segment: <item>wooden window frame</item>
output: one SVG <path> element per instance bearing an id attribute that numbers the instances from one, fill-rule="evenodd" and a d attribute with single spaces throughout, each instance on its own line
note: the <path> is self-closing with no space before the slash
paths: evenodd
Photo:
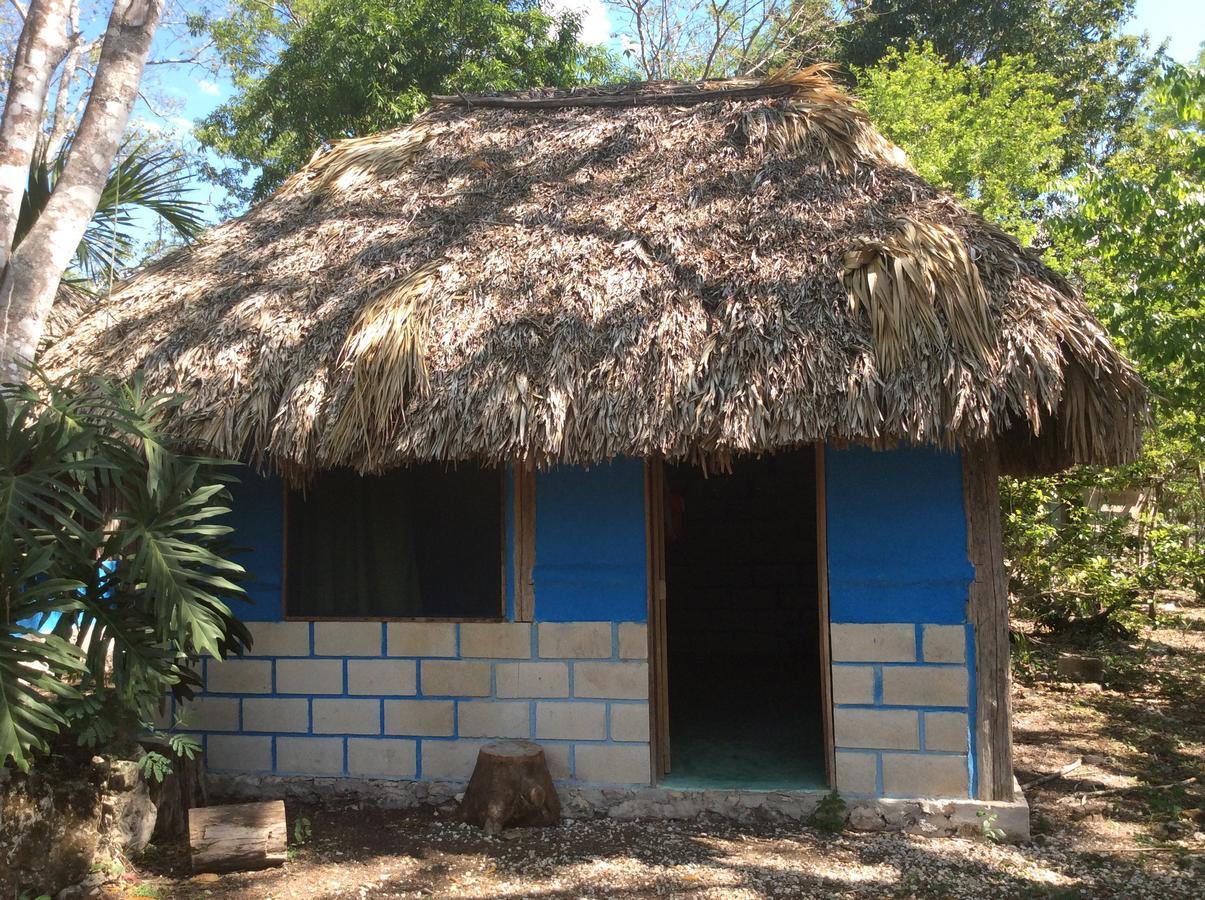
<path id="1" fill-rule="evenodd" d="M 282 621 L 301 622 L 373 622 L 490 623 L 507 621 L 507 585 L 508 579 L 507 538 L 507 517 L 506 513 L 508 472 L 503 466 L 499 476 L 500 511 L 499 590 L 500 615 L 496 616 L 479 617 L 451 616 L 315 616 L 293 615 L 288 612 L 288 560 L 289 546 L 288 533 L 290 488 L 282 483 L 282 559 L 280 604 Z M 518 531 L 516 527 L 515 553 L 518 554 Z"/>

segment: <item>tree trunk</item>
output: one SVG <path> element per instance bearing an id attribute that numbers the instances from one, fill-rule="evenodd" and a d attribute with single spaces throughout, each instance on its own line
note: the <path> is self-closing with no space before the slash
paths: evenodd
<path id="1" fill-rule="evenodd" d="M 16 231 L 23 196 L 28 182 L 30 165 L 40 135 L 43 113 L 54 71 L 67 49 L 66 23 L 68 8 L 67 0 L 32 0 L 18 42 L 12 65 L 12 72 L 0 127 L 0 268 L 7 265 Z"/>
<path id="2" fill-rule="evenodd" d="M 97 70 L 86 107 L 59 180 L 46 207 L 11 258 L 0 285 L 0 310 L 4 314 L 0 334 L 0 380 L 21 381 L 23 365 L 32 361 L 62 276 L 96 209 L 137 95 L 150 45 L 162 11 L 163 0 L 116 0 L 102 46 Z"/>
<path id="3" fill-rule="evenodd" d="M 157 816 L 153 840 L 160 843 L 173 843 L 189 834 L 189 810 L 209 805 L 202 754 L 190 758 L 174 754 L 164 740 L 143 741 L 143 746 L 149 750 L 154 750 L 170 758 L 172 767 L 161 783 L 150 785 L 151 795 L 157 810 Z"/>
<path id="4" fill-rule="evenodd" d="M 254 870 L 283 865 L 287 854 L 287 831 L 284 802 L 277 801 L 228 805 L 195 809 L 190 812 L 190 843 L 193 872 L 221 872 Z"/>
<path id="5" fill-rule="evenodd" d="M 537 744 L 526 741 L 510 741 L 487 745 L 481 749 L 460 809 L 462 821 L 483 827 L 488 834 L 496 834 L 508 826 L 548 826 L 558 824 L 560 817 L 560 803 L 548 769 L 543 749 Z"/>

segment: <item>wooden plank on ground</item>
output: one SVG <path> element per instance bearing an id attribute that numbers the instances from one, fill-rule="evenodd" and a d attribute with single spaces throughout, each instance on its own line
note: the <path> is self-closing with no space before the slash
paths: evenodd
<path id="1" fill-rule="evenodd" d="M 193 872 L 221 872 L 255 870 L 282 865 L 287 858 L 287 830 L 284 802 L 272 801 L 195 808 L 189 811 L 189 832 Z"/>

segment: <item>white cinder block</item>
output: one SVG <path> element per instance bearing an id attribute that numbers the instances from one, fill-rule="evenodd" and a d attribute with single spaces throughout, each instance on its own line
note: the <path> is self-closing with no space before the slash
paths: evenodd
<path id="1" fill-rule="evenodd" d="M 309 701 L 302 698 L 247 698 L 243 704 L 243 719 L 242 730 L 247 731 L 280 732 L 309 732 Z"/>
<path id="2" fill-rule="evenodd" d="M 347 665 L 348 693 L 360 695 L 368 694 L 383 695 L 412 695 L 416 694 L 417 678 L 417 663 L 412 660 L 381 660 L 349 660 Z"/>
<path id="3" fill-rule="evenodd" d="M 883 684 L 882 703 L 888 705 L 966 707 L 969 699 L 968 677 L 967 670 L 962 667 L 911 666 L 889 666 L 882 669 Z"/>
<path id="4" fill-rule="evenodd" d="M 968 796 L 969 776 L 966 755 L 902 754 L 884 754 L 882 759 L 884 793 L 889 796 L 929 798 L 964 798 Z"/>
<path id="5" fill-rule="evenodd" d="M 378 657 L 382 655 L 383 641 L 383 624 L 379 622 L 314 622 L 314 653 L 319 656 L 341 656 Z"/>
<path id="6" fill-rule="evenodd" d="M 247 622 L 246 625 L 253 637 L 253 645 L 248 655 L 259 657 L 310 656 L 310 622 Z"/>
<path id="7" fill-rule="evenodd" d="M 874 668 L 869 666 L 834 665 L 831 667 L 832 677 L 833 702 L 839 704 L 874 704 Z"/>
<path id="8" fill-rule="evenodd" d="M 381 708 L 379 700 L 341 699 L 314 699 L 312 703 L 313 732 L 319 734 L 381 734 Z"/>
<path id="9" fill-rule="evenodd" d="M 964 663 L 966 659 L 966 630 L 964 626 L 932 625 L 923 625 L 923 653 L 924 661 L 930 663 Z"/>
<path id="10" fill-rule="evenodd" d="M 221 661 L 210 659 L 206 665 L 206 690 L 215 693 L 272 693 L 272 662 L 267 660 L 254 660 L 232 659 Z"/>
<path id="11" fill-rule="evenodd" d="M 573 669 L 573 689 L 575 697 L 615 699 L 648 699 L 648 663 L 624 662 L 615 663 L 599 662 L 576 662 Z"/>
<path id="12" fill-rule="evenodd" d="M 932 751 L 944 751 L 967 752 L 969 744 L 968 718 L 966 713 L 956 712 L 924 712 L 925 749 Z"/>
<path id="13" fill-rule="evenodd" d="M 548 702 L 538 703 L 536 709 L 536 739 L 599 740 L 604 740 L 606 736 L 606 704 L 602 702 Z"/>
<path id="14" fill-rule="evenodd" d="M 642 623 L 619 623 L 618 628 L 618 654 L 621 659 L 648 659 L 648 635 L 647 626 Z"/>
<path id="15" fill-rule="evenodd" d="M 490 658 L 529 659 L 531 655 L 531 624 L 525 623 L 490 622 L 492 623 L 461 623 L 460 628 L 460 655 L 464 658 Z"/>
<path id="16" fill-rule="evenodd" d="M 623 745 L 609 744 L 577 744 L 574 751 L 576 779 L 582 782 L 620 784 L 649 784 L 651 776 L 651 758 L 648 744 Z"/>
<path id="17" fill-rule="evenodd" d="M 409 623 L 387 623 L 387 633 L 386 644 L 388 656 L 439 657 L 456 657 L 456 624 L 450 623 L 407 622 Z"/>
<path id="18" fill-rule="evenodd" d="M 421 778 L 428 780 L 468 780 L 476 763 L 478 752 L 485 742 L 480 741 L 440 740 L 422 740 L 421 745 L 421 755 L 422 759 Z"/>
<path id="19" fill-rule="evenodd" d="M 491 692 L 491 663 L 478 661 L 438 660 L 421 660 L 420 667 L 421 691 L 424 696 L 489 696 Z"/>
<path id="20" fill-rule="evenodd" d="M 835 746 L 845 748 L 896 749 L 919 749 L 919 727 L 918 712 L 909 710 L 860 709 L 840 707 L 834 710 Z"/>
<path id="21" fill-rule="evenodd" d="M 282 694 L 299 694 L 314 695 L 343 693 L 343 660 L 287 659 L 276 660 L 276 692 Z"/>
<path id="22" fill-rule="evenodd" d="M 571 778 L 569 762 L 569 756 L 570 744 L 549 744 L 541 744 L 551 777 L 556 781 L 564 781 Z"/>
<path id="23" fill-rule="evenodd" d="M 412 779 L 416 774 L 416 742 L 412 740 L 389 738 L 368 739 L 362 738 L 349 738 L 347 750 L 348 774 L 355 776 Z"/>
<path id="24" fill-rule="evenodd" d="M 915 627 L 911 624 L 898 623 L 894 624 L 831 624 L 830 629 L 832 660 L 838 662 L 916 662 L 916 650 Z"/>
<path id="25" fill-rule="evenodd" d="M 239 731 L 239 700 L 235 698 L 223 698 L 208 696 L 199 696 L 181 706 L 184 719 L 184 729 L 200 731 Z"/>
<path id="26" fill-rule="evenodd" d="M 864 794 L 874 794 L 876 790 L 876 754 L 841 751 L 836 751 L 836 788 L 841 792 Z"/>
<path id="27" fill-rule="evenodd" d="M 205 762 L 208 769 L 214 771 L 257 772 L 266 772 L 272 770 L 272 753 L 271 746 L 272 738 L 234 735 L 209 735 L 206 740 Z"/>
<path id="28" fill-rule="evenodd" d="M 611 739 L 617 741 L 648 741 L 650 732 L 650 711 L 647 703 L 611 703 L 610 708 L 611 723 L 610 732 Z"/>
<path id="29" fill-rule="evenodd" d="M 513 701 L 487 701 L 461 701 L 458 705 L 458 734 L 463 737 L 522 738 L 530 737 L 530 706 L 527 702 Z"/>
<path id="30" fill-rule="evenodd" d="M 282 773 L 316 775 L 341 775 L 343 771 L 344 742 L 342 738 L 278 737 L 276 741 L 276 771 Z"/>
<path id="31" fill-rule="evenodd" d="M 567 697 L 569 691 L 568 664 L 563 662 L 520 662 L 516 663 L 495 663 L 496 694 L 501 698 L 534 698 Z"/>
<path id="32" fill-rule="evenodd" d="M 453 701 L 437 700 L 385 700 L 384 707 L 385 733 L 424 736 L 450 736 L 454 734 L 455 716 L 455 707 Z"/>
<path id="33" fill-rule="evenodd" d="M 577 658 L 590 658 L 603 659 L 612 657 L 612 628 L 610 622 L 579 622 L 575 623 L 539 623 L 537 631 L 539 657 L 564 659 Z"/>

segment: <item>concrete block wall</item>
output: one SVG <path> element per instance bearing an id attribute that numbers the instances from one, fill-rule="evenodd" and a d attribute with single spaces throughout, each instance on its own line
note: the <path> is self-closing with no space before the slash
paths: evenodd
<path id="1" fill-rule="evenodd" d="M 846 794 L 897 797 L 965 798 L 974 796 L 976 785 L 974 730 L 974 652 L 967 606 L 973 569 L 968 560 L 960 458 L 956 454 L 921 448 L 898 448 L 883 453 L 853 446 L 826 452 L 830 624 L 837 788 Z"/>
<path id="2" fill-rule="evenodd" d="M 969 629 L 964 625 L 897 623 L 848 623 L 831 625 L 833 698 L 837 788 L 846 794 L 897 797 L 965 798 L 973 795 L 973 771 L 970 758 L 970 712 L 973 695 L 968 665 Z"/>
<path id="3" fill-rule="evenodd" d="M 593 785 L 647 785 L 650 780 L 647 630 L 642 622 L 443 623 L 437 622 L 249 622 L 254 638 L 253 656 L 205 664 L 205 692 L 181 710 L 184 730 L 200 733 L 212 772 L 460 781 L 469 778 L 481 744 L 500 738 L 530 738 L 544 746 L 554 779 Z"/>

